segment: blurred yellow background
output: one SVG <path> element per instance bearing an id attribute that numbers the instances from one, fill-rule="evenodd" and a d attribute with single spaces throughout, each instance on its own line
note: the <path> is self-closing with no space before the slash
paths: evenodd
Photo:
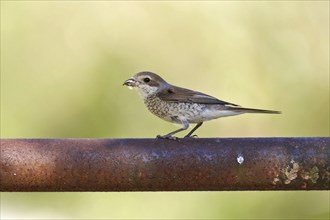
<path id="1" fill-rule="evenodd" d="M 165 134 L 175 129 L 173 125 L 157 118 L 149 113 L 136 93 L 128 90 L 121 84 L 136 72 L 147 70 L 156 72 L 172 84 L 200 91 L 245 107 L 281 110 L 283 115 L 246 115 L 215 120 L 204 124 L 197 132 L 200 137 L 329 136 L 329 1 L 253 1 L 249 2 L 237 1 L 173 1 L 167 2 L 133 1 L 1 1 L 1 138 L 131 138 L 154 137 L 158 134 Z M 276 218 L 329 218 L 329 192 L 195 192 L 173 193 L 1 193 L 1 218 L 27 218 L 67 218 L 165 219 Z"/>

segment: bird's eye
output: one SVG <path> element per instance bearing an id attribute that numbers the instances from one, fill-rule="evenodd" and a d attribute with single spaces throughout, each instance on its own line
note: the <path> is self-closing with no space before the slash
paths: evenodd
<path id="1" fill-rule="evenodd" d="M 150 82 L 150 78 L 145 78 L 142 80 L 146 83 Z"/>

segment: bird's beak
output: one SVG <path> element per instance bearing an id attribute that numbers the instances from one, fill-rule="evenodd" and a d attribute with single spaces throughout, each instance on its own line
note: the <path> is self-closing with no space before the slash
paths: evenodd
<path id="1" fill-rule="evenodd" d="M 127 80 L 122 84 L 129 87 L 135 87 L 136 85 L 136 81 L 132 78 L 131 78 Z"/>

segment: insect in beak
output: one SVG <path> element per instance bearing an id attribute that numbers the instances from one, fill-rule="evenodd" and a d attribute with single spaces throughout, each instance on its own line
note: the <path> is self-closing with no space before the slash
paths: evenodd
<path id="1" fill-rule="evenodd" d="M 131 78 L 127 80 L 123 83 L 124 86 L 128 86 L 129 89 L 133 89 L 133 87 L 136 87 L 136 81 L 133 79 Z"/>

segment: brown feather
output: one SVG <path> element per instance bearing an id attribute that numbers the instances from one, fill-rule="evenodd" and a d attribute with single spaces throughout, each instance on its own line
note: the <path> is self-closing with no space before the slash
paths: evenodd
<path id="1" fill-rule="evenodd" d="M 281 112 L 279 111 L 270 110 L 258 109 L 247 108 L 237 107 L 230 107 L 227 109 L 243 113 L 258 113 L 275 114 L 281 114 Z"/>
<path id="2" fill-rule="evenodd" d="M 203 93 L 198 92 L 191 90 L 175 86 L 170 86 L 166 88 L 165 88 L 161 91 L 158 92 L 157 96 L 161 99 L 165 101 L 178 102 L 194 103 L 205 104 L 214 104 L 227 105 L 238 106 L 238 105 L 220 100 L 216 98 Z"/>

